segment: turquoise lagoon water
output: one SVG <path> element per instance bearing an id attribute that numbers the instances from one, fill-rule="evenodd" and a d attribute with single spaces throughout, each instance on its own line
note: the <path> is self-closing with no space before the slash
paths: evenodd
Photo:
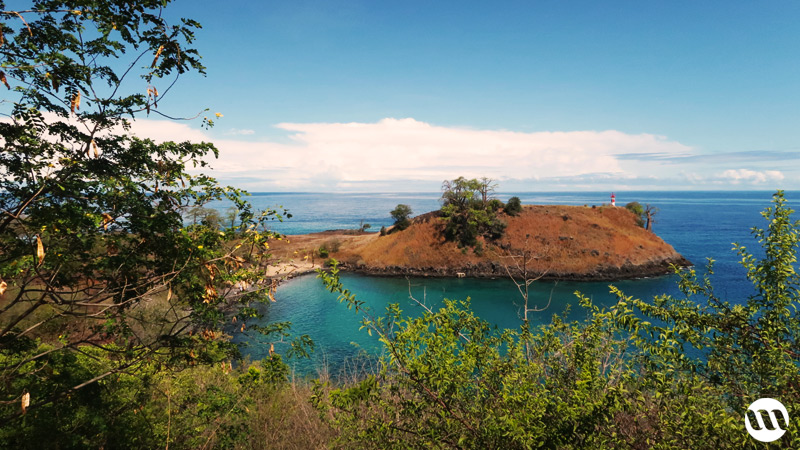
<path id="1" fill-rule="evenodd" d="M 756 250 L 756 245 L 750 234 L 751 227 L 766 224 L 759 213 L 770 204 L 772 192 L 616 192 L 618 206 L 633 200 L 660 208 L 653 231 L 701 269 L 708 257 L 716 259 L 714 281 L 718 295 L 733 302 L 742 302 L 752 292 L 732 248 L 732 242 L 740 242 Z M 277 301 L 264 311 L 264 321 L 290 321 L 294 334 L 307 334 L 315 341 L 317 348 L 312 358 L 289 362 L 298 376 L 314 376 L 322 366 L 335 376 L 348 361 L 363 352 L 373 355 L 381 351 L 377 341 L 360 328 L 360 318 L 326 290 L 314 275 L 307 275 L 282 283 L 277 292 Z M 406 278 L 370 277 L 345 273 L 342 277 L 343 284 L 380 315 L 389 303 L 399 303 L 405 314 L 418 315 L 424 310 L 409 298 L 409 284 L 412 295 L 432 308 L 442 306 L 442 299 L 469 299 L 476 314 L 498 327 L 518 327 L 520 323 L 520 305 L 522 298 L 511 280 Z M 290 210 L 294 217 L 282 223 L 275 222 L 275 230 L 290 235 L 333 229 L 356 228 L 362 218 L 376 229 L 392 223 L 388 213 L 399 203 L 409 204 L 417 214 L 438 208 L 438 193 L 392 194 L 352 194 L 265 193 L 253 195 L 251 200 L 257 208 L 268 208 L 280 205 Z M 545 311 L 533 314 L 534 323 L 548 323 L 553 314 L 565 315 L 570 319 L 582 319 L 586 314 L 578 307 L 574 291 L 580 291 L 601 305 L 609 305 L 616 300 L 609 292 L 609 282 L 537 282 L 532 286 L 531 305 L 543 306 L 549 305 Z M 608 193 L 582 193 L 510 193 L 497 195 L 503 200 L 515 194 L 526 204 L 548 204 L 599 205 L 608 202 Z M 612 283 L 627 294 L 647 299 L 659 294 L 679 295 L 675 275 L 647 279 L 630 280 Z M 257 335 L 235 333 L 235 340 L 243 345 L 243 353 L 254 359 L 265 357 L 269 345 L 260 341 Z M 800 192 L 786 192 L 790 205 L 800 204 Z M 282 351 L 288 346 L 278 343 L 275 350 Z"/>

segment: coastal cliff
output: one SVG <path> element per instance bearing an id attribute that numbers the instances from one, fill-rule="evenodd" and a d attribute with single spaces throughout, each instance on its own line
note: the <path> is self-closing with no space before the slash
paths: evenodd
<path id="1" fill-rule="evenodd" d="M 529 277 L 539 276 L 543 279 L 601 281 L 648 277 L 671 273 L 671 265 L 686 266 L 691 264 L 658 236 L 637 225 L 636 216 L 624 208 L 606 206 L 596 207 L 551 205 L 526 205 L 518 216 L 501 215 L 501 219 L 508 224 L 503 238 L 495 240 L 480 240 L 476 247 L 460 248 L 453 242 L 445 241 L 442 233 L 444 225 L 437 211 L 415 217 L 407 229 L 384 235 L 336 231 L 289 237 L 291 244 L 283 251 L 292 250 L 302 255 L 324 246 L 330 256 L 339 260 L 341 269 L 374 275 L 395 276 L 403 275 L 451 277 L 505 277 L 510 272 L 520 276 L 523 263 Z"/>

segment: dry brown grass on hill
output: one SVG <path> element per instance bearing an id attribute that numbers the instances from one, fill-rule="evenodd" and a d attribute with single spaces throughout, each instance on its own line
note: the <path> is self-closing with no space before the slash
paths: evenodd
<path id="1" fill-rule="evenodd" d="M 270 449 L 321 449 L 328 448 L 338 432 L 330 427 L 311 404 L 310 399 L 313 394 L 311 385 L 307 383 L 290 383 L 271 392 L 258 391 L 254 395 L 254 411 L 250 412 L 250 433 L 247 440 L 236 443 L 235 448 L 243 450 Z"/>
<path id="2" fill-rule="evenodd" d="M 656 236 L 637 225 L 635 216 L 626 209 L 617 207 L 549 206 L 526 206 L 517 217 L 500 216 L 508 225 L 504 237 L 494 242 L 481 241 L 482 250 L 462 249 L 452 242 L 445 242 L 442 236 L 443 223 L 434 215 L 417 218 L 407 230 L 382 237 L 376 237 L 346 246 L 335 256 L 350 266 L 373 268 L 402 267 L 427 272 L 445 270 L 445 275 L 452 275 L 456 272 L 470 272 L 474 275 L 488 276 L 505 273 L 503 266 L 509 264 L 508 255 L 521 255 L 524 250 L 532 256 L 528 267 L 534 272 L 576 278 L 606 270 L 631 272 L 626 276 L 638 276 L 635 268 L 682 259 L 672 247 Z"/>
<path id="3" fill-rule="evenodd" d="M 677 255 L 673 248 L 655 235 L 636 225 L 636 217 L 625 208 L 605 207 L 594 208 L 578 206 L 532 206 L 525 208 L 523 214 L 508 221 L 508 229 L 502 242 L 510 245 L 513 250 L 519 250 L 527 246 L 540 258 L 534 261 L 534 267 L 542 271 L 550 267 L 552 271 L 576 273 L 590 271 L 601 265 L 615 267 L 620 267 L 628 263 L 635 266 Z"/>

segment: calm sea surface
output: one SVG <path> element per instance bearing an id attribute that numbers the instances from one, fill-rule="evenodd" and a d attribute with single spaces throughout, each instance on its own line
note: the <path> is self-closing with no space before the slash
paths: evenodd
<path id="1" fill-rule="evenodd" d="M 757 246 L 750 233 L 752 226 L 764 227 L 767 222 L 758 214 L 770 204 L 772 192 L 616 192 L 618 206 L 634 200 L 659 207 L 653 231 L 701 269 L 708 257 L 716 260 L 713 279 L 718 295 L 733 302 L 743 301 L 751 292 L 736 254 L 731 251 L 733 242 L 743 243 L 755 251 Z M 311 359 L 290 362 L 298 376 L 313 375 L 324 365 L 335 376 L 346 361 L 363 351 L 373 354 L 380 349 L 376 339 L 359 330 L 360 319 L 325 289 L 315 275 L 306 275 L 284 283 L 278 288 L 277 301 L 265 311 L 265 321 L 291 321 L 294 334 L 308 334 L 318 347 Z M 380 278 L 346 274 L 342 278 L 343 284 L 380 314 L 388 303 L 398 303 L 408 315 L 420 314 L 422 308 L 409 299 L 409 285 L 414 296 L 434 308 L 442 304 L 442 298 L 471 299 L 472 307 L 479 316 L 500 327 L 518 327 L 520 296 L 511 280 L 431 279 Z M 274 223 L 274 230 L 287 234 L 299 234 L 334 229 L 357 228 L 361 220 L 372 225 L 373 231 L 392 223 L 389 213 L 398 203 L 408 204 L 418 214 L 437 209 L 440 193 L 378 194 L 256 193 L 250 199 L 257 209 L 284 207 L 294 216 L 290 219 Z M 546 311 L 536 314 L 535 321 L 546 324 L 553 314 L 563 314 L 568 305 L 572 305 L 566 316 L 572 320 L 586 316 L 578 307 L 574 293 L 578 290 L 600 304 L 611 304 L 615 300 L 608 292 L 608 283 L 535 283 L 532 298 L 534 304 L 544 306 L 552 299 Z M 513 195 L 519 196 L 525 204 L 599 205 L 609 202 L 609 192 L 524 193 L 498 193 L 503 202 Z M 675 275 L 613 283 L 627 294 L 645 298 L 664 293 L 678 295 Z M 236 340 L 244 346 L 243 352 L 255 360 L 264 357 L 269 345 L 259 341 L 257 336 L 236 333 Z M 789 205 L 797 209 L 800 204 L 800 192 L 786 192 Z M 284 351 L 287 346 L 278 344 L 275 350 Z"/>

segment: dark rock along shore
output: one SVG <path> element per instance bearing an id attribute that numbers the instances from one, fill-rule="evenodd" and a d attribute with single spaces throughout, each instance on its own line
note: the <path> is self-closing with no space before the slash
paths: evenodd
<path id="1" fill-rule="evenodd" d="M 528 275 L 532 278 L 541 275 L 540 279 L 550 281 L 614 281 L 667 275 L 673 273 L 675 267 L 690 267 L 692 263 L 679 254 L 676 258 L 657 261 L 642 265 L 625 264 L 619 267 L 598 266 L 596 270 L 585 273 L 551 272 L 542 274 L 532 273 Z M 341 262 L 339 266 L 342 270 L 366 275 L 396 277 L 408 276 L 425 277 L 457 277 L 459 273 L 463 273 L 465 277 L 478 278 L 502 278 L 508 276 L 506 268 L 499 264 L 489 262 L 474 264 L 469 264 L 462 267 L 431 267 L 419 268 L 399 266 L 371 267 L 364 264 L 357 264 Z"/>

